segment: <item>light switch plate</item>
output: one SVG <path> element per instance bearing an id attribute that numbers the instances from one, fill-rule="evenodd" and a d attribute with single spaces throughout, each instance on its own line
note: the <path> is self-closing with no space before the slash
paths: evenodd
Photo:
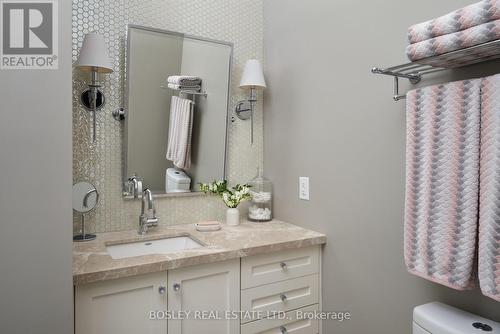
<path id="1" fill-rule="evenodd" d="M 309 177 L 299 177 L 299 199 L 304 200 L 308 200 L 310 199 L 309 192 Z"/>

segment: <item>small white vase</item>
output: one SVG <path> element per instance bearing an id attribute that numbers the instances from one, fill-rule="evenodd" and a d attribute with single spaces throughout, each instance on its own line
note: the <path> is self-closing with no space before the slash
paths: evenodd
<path id="1" fill-rule="evenodd" d="M 228 208 L 226 214 L 226 224 L 229 226 L 236 226 L 240 224 L 239 217 L 240 217 L 239 213 L 239 209 L 235 208 Z"/>

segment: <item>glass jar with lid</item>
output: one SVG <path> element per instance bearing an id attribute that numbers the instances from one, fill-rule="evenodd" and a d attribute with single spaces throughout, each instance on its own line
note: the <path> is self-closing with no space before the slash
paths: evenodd
<path id="1" fill-rule="evenodd" d="M 248 214 L 248 220 L 255 222 L 264 222 L 271 221 L 273 217 L 272 214 L 272 182 L 267 179 L 263 177 L 262 170 L 261 168 L 257 168 L 257 176 L 248 183 L 251 187 L 250 189 L 251 201 Z"/>

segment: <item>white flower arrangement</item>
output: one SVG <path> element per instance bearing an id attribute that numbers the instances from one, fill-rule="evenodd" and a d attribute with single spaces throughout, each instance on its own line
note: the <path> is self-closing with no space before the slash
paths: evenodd
<path id="1" fill-rule="evenodd" d="M 226 180 L 219 181 L 215 181 L 208 184 L 200 183 L 200 190 L 205 193 L 215 194 L 222 198 L 227 207 L 232 208 L 236 208 L 240 203 L 245 201 L 251 198 L 249 185 L 242 185 L 238 184 L 230 189 L 228 189 Z"/>

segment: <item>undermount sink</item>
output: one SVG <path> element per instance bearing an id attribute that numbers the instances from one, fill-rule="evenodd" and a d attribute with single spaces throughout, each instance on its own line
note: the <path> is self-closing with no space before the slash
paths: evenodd
<path id="1" fill-rule="evenodd" d="M 109 255 L 114 259 L 119 259 L 144 255 L 161 254 L 167 254 L 173 252 L 205 247 L 196 241 L 187 236 L 181 236 L 179 237 L 174 237 L 162 239 L 127 243 L 107 246 L 106 249 Z"/>

